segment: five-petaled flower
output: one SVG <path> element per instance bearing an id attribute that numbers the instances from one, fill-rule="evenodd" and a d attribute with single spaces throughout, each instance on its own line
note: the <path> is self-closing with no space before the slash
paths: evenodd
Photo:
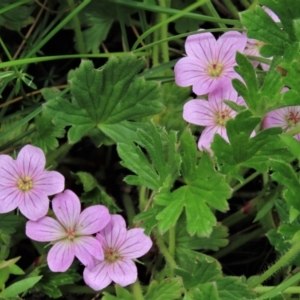
<path id="1" fill-rule="evenodd" d="M 193 92 L 198 95 L 203 95 L 225 86 L 231 85 L 231 79 L 240 77 L 234 70 L 234 66 L 236 65 L 235 56 L 237 51 L 242 52 L 246 46 L 247 38 L 238 32 L 233 31 L 224 33 L 217 41 L 214 36 L 209 32 L 192 35 L 187 38 L 185 46 L 187 57 L 181 58 L 174 67 L 175 79 L 177 85 L 184 87 L 193 85 Z"/>
<path id="2" fill-rule="evenodd" d="M 131 229 L 127 231 L 124 219 L 118 215 L 112 215 L 110 223 L 97 235 L 97 239 L 101 242 L 104 250 L 104 260 L 97 261 L 95 267 L 92 269 L 85 268 L 83 275 L 86 284 L 95 290 L 100 290 L 106 287 L 113 281 L 121 286 L 125 286 L 131 284 L 137 280 L 137 269 L 132 259 L 139 258 L 149 251 L 152 245 L 152 242 L 150 238 L 144 234 L 144 230 L 139 228 Z"/>
<path id="3" fill-rule="evenodd" d="M 0 213 L 5 213 L 13 210 L 18 207 L 24 216 L 32 220 L 36 220 L 46 215 L 49 207 L 49 201 L 48 196 L 61 192 L 64 188 L 64 177 L 59 173 L 55 171 L 50 171 L 44 170 L 46 162 L 45 161 L 45 156 L 42 150 L 31 145 L 25 145 L 20 151 L 15 161 L 9 155 L 0 155 Z"/>
<path id="4" fill-rule="evenodd" d="M 265 129 L 265 128 L 276 127 L 282 127 L 285 132 L 289 131 L 295 127 L 299 126 L 300 124 L 300 106 L 288 106 L 283 108 L 277 109 L 266 114 L 266 115 L 263 121 L 262 127 Z M 298 134 L 294 136 L 299 142 L 300 140 L 300 134 Z"/>
<path id="5" fill-rule="evenodd" d="M 208 100 L 199 99 L 201 100 L 196 99 L 188 101 L 184 106 L 183 113 L 183 118 L 188 122 L 198 125 L 202 126 L 206 126 L 202 133 L 198 143 L 199 150 L 203 150 L 205 149 L 209 150 L 214 137 L 216 133 L 220 135 L 228 142 L 226 127 L 227 121 L 235 117 L 237 113 L 223 102 L 223 100 L 229 100 L 234 102 L 239 105 L 246 106 L 246 105 L 242 97 L 238 97 L 237 92 L 229 87 L 224 87 L 216 90 L 212 92 L 208 95 Z"/>
<path id="6" fill-rule="evenodd" d="M 56 195 L 52 201 L 52 208 L 58 220 L 46 216 L 36 221 L 28 221 L 26 225 L 26 235 L 33 240 L 44 242 L 51 242 L 55 245 L 48 252 L 47 261 L 50 269 L 54 272 L 64 272 L 69 268 L 73 261 L 75 256 L 86 266 L 91 269 L 94 265 L 94 258 L 101 260 L 105 258 L 100 241 L 91 235 L 96 233 L 103 229 L 109 222 L 111 218 L 107 208 L 102 205 L 97 205 L 91 206 L 85 209 L 80 213 L 81 209 L 80 201 L 76 195 L 70 190 L 66 190 L 62 193 Z"/>

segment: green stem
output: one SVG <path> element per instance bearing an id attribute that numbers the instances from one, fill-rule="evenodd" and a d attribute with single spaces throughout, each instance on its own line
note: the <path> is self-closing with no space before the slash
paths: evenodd
<path id="1" fill-rule="evenodd" d="M 221 19 L 220 18 L 220 17 L 217 11 L 214 6 L 211 2 L 211 0 L 209 0 L 209 2 L 208 0 L 204 6 L 203 4 L 203 11 L 208 10 L 213 17 Z M 216 23 L 220 28 L 225 27 L 225 28 L 228 27 L 224 24 L 220 23 Z"/>
<path id="2" fill-rule="evenodd" d="M 234 17 L 234 18 L 239 19 L 239 12 L 235 6 L 232 2 L 231 0 L 223 0 L 223 2 L 228 9 Z"/>
<path id="3" fill-rule="evenodd" d="M 145 186 L 141 186 L 140 188 L 139 195 L 139 207 L 140 211 L 143 211 L 147 203 L 146 190 L 147 192 L 147 190 Z"/>
<path id="4" fill-rule="evenodd" d="M 132 291 L 134 299 L 137 300 L 144 300 L 143 292 L 140 284 L 139 280 L 136 280 L 131 286 Z"/>
<path id="5" fill-rule="evenodd" d="M 251 181 L 255 178 L 261 174 L 261 172 L 257 171 L 255 172 L 248 177 L 242 182 L 238 184 L 234 187 L 233 186 L 232 193 L 234 193 L 235 192 Z"/>
<path id="6" fill-rule="evenodd" d="M 262 228 L 259 228 L 250 233 L 241 235 L 241 234 L 234 236 L 235 240 L 230 242 L 228 246 L 217 252 L 213 255 L 213 257 L 218 259 L 227 255 L 236 249 L 247 243 L 253 239 L 259 237 L 265 233 L 267 231 L 266 230 Z"/>
<path id="7" fill-rule="evenodd" d="M 15 66 L 19 65 L 23 65 L 41 62 L 48 61 L 64 59 L 85 58 L 108 58 L 112 56 L 120 57 L 123 56 L 128 55 L 128 52 L 112 52 L 110 53 L 88 54 L 83 54 L 65 55 L 53 56 L 37 57 L 20 59 L 11 61 L 5 62 L 0 63 L 0 69 L 3 68 Z M 139 56 L 147 56 L 151 53 L 147 52 L 135 52 L 134 55 Z"/>
<path id="8" fill-rule="evenodd" d="M 167 15 L 166 14 L 160 14 L 160 21 L 163 24 L 160 29 L 160 38 L 163 40 L 167 38 L 168 38 L 168 23 L 166 23 L 167 17 Z M 162 62 L 165 63 L 169 61 L 169 53 L 168 42 L 165 42 L 161 44 L 162 54 Z M 160 6 L 163 7 L 167 7 L 167 5 L 166 0 L 158 0 Z"/>
<path id="9" fill-rule="evenodd" d="M 22 1 L 18 1 L 12 4 L 8 5 L 3 8 L 0 9 L 0 15 L 10 10 L 22 5 L 33 1 L 31 0 L 20 0 Z"/>
<path id="10" fill-rule="evenodd" d="M 135 215 L 135 211 L 132 200 L 131 199 L 129 195 L 125 193 L 123 197 L 122 198 L 124 207 L 126 212 L 128 223 L 129 226 L 132 226 L 133 222 L 133 219 Z"/>
<path id="11" fill-rule="evenodd" d="M 250 7 L 251 4 L 246 0 L 241 0 L 241 2 L 246 9 Z"/>
<path id="12" fill-rule="evenodd" d="M 72 21 L 75 34 L 78 46 L 79 53 L 82 54 L 86 52 L 85 50 L 85 46 L 83 36 L 81 29 L 80 22 L 78 17 L 78 13 L 76 13 L 73 17 Z M 68 2 L 69 7 L 73 8 L 75 5 L 74 0 L 67 0 Z"/>
<path id="13" fill-rule="evenodd" d="M 273 265 L 264 273 L 258 277 L 249 285 L 250 287 L 254 288 L 261 284 L 275 273 L 280 269 L 288 264 L 300 251 L 300 242 L 297 242 L 292 246 L 290 250 L 286 253 Z M 291 277 L 294 278 L 295 276 Z"/>
<path id="14" fill-rule="evenodd" d="M 160 66 L 159 65 L 159 45 L 157 44 L 159 41 L 159 30 L 155 30 L 153 34 L 153 43 L 149 44 L 152 45 L 154 43 L 152 50 L 152 67 Z M 158 16 L 155 17 L 158 18 Z"/>
<path id="15" fill-rule="evenodd" d="M 256 289 L 254 290 L 259 293 L 265 293 L 258 298 L 256 299 L 260 300 L 265 299 L 270 299 L 280 294 L 280 293 L 293 294 L 300 294 L 300 287 L 298 286 L 290 286 L 292 285 L 300 281 L 300 272 L 297 274 L 285 281 L 275 287 L 263 287 L 263 286 L 254 288 Z"/>
<path id="16" fill-rule="evenodd" d="M 164 257 L 167 263 L 170 267 L 172 270 L 177 268 L 178 267 L 174 259 L 170 253 L 169 252 L 159 232 L 155 231 L 153 232 L 156 240 L 156 243 L 161 253 Z"/>
<path id="17" fill-rule="evenodd" d="M 13 61 L 13 59 L 10 53 L 2 39 L 1 37 L 0 39 L 0 43 L 3 49 L 9 60 L 9 61 Z M 16 73 L 17 74 L 19 75 L 20 73 L 16 67 L 14 65 L 13 68 Z"/>
<path id="18" fill-rule="evenodd" d="M 176 234 L 176 227 L 174 226 L 170 228 L 169 233 L 169 252 L 170 254 L 174 259 L 175 255 L 175 250 Z"/>

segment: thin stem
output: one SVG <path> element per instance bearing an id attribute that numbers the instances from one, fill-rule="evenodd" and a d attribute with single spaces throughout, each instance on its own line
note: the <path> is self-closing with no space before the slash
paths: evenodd
<path id="1" fill-rule="evenodd" d="M 285 254 L 273 265 L 264 273 L 258 277 L 249 285 L 250 287 L 254 288 L 261 284 L 275 273 L 280 269 L 288 264 L 300 251 L 300 242 L 298 242 L 293 245 L 289 251 Z M 295 276 L 291 278 L 291 279 L 295 277 Z"/>
<path id="2" fill-rule="evenodd" d="M 160 29 L 160 37 L 161 39 L 165 39 L 168 38 L 168 23 L 166 23 L 167 17 L 167 15 L 165 14 L 160 14 L 160 20 L 162 23 L 163 24 Z M 169 57 L 168 42 L 165 42 L 161 44 L 162 54 L 162 61 L 165 63 L 169 61 Z M 167 7 L 167 5 L 166 0 L 158 0 L 160 6 L 163 7 Z"/>
<path id="3" fill-rule="evenodd" d="M 170 267 L 172 270 L 177 268 L 178 267 L 174 259 L 169 252 L 161 236 L 158 231 L 153 231 L 156 241 L 156 243 L 161 253 L 164 257 L 167 263 Z"/>
<path id="4" fill-rule="evenodd" d="M 213 17 L 217 18 L 221 18 L 220 17 L 217 11 L 211 1 L 212 0 L 208 0 L 210 1 L 207 1 L 205 5 L 203 6 L 203 10 L 206 6 L 208 11 L 209 9 L 209 11 Z M 225 27 L 225 28 L 228 27 L 224 24 L 220 23 L 216 23 L 220 28 Z"/>
<path id="5" fill-rule="evenodd" d="M 0 43 L 3 49 L 9 60 L 9 61 L 13 61 L 13 58 L 10 53 L 6 46 L 1 37 L 0 38 Z M 16 73 L 17 74 L 19 75 L 20 74 L 18 70 L 14 65 L 13 68 Z"/>
<path id="6" fill-rule="evenodd" d="M 232 2 L 231 0 L 223 0 L 223 1 L 225 5 L 231 13 L 236 19 L 239 19 L 239 12 L 235 6 Z"/>
<path id="7" fill-rule="evenodd" d="M 241 0 L 241 2 L 246 9 L 250 7 L 251 4 L 246 0 Z"/>
<path id="8" fill-rule="evenodd" d="M 140 211 L 143 211 L 147 203 L 146 190 L 147 192 L 147 190 L 145 186 L 141 186 L 140 188 L 139 195 L 139 207 Z"/>
<path id="9" fill-rule="evenodd" d="M 175 249 L 176 233 L 176 227 L 174 226 L 170 228 L 169 233 L 169 252 L 170 254 L 174 259 L 175 255 Z"/>
<path id="10" fill-rule="evenodd" d="M 131 286 L 131 291 L 132 289 L 133 296 L 135 300 L 144 300 L 143 292 L 140 284 L 139 280 L 136 280 Z"/>
<path id="11" fill-rule="evenodd" d="M 85 50 L 85 46 L 83 36 L 81 29 L 80 23 L 77 12 L 73 17 L 72 21 L 75 34 L 78 46 L 79 53 L 82 54 L 86 52 Z M 67 0 L 68 2 L 69 7 L 73 8 L 75 5 L 74 0 Z"/>
<path id="12" fill-rule="evenodd" d="M 135 215 L 135 211 L 132 200 L 131 199 L 129 195 L 125 193 L 123 197 L 122 198 L 124 207 L 126 212 L 127 218 L 130 227 L 133 223 L 133 219 Z"/>
<path id="13" fill-rule="evenodd" d="M 240 235 L 236 235 L 237 239 L 231 242 L 230 243 L 228 246 L 217 252 L 213 255 L 213 257 L 218 259 L 225 256 L 230 253 L 234 250 L 238 248 L 247 243 L 253 239 L 259 237 L 265 233 L 267 231 L 266 230 L 262 228 L 259 228 L 255 230 L 254 231 L 247 234 Z"/>
<path id="14" fill-rule="evenodd" d="M 234 187 L 233 186 L 232 193 L 234 193 L 235 192 L 251 181 L 255 178 L 261 174 L 261 172 L 257 171 L 255 172 L 248 177 L 242 182 L 238 184 Z"/>
<path id="15" fill-rule="evenodd" d="M 270 299 L 280 294 L 280 293 L 293 294 L 300 294 L 300 287 L 298 286 L 290 286 L 296 283 L 300 280 L 300 272 L 294 276 L 283 282 L 275 287 L 263 287 L 263 286 L 254 288 L 256 289 L 254 290 L 259 293 L 266 293 L 257 298 L 259 300 L 266 299 Z"/>
<path id="16" fill-rule="evenodd" d="M 159 47 L 158 43 L 159 37 L 159 32 L 157 29 L 153 34 L 153 43 L 151 44 L 154 44 L 152 50 L 152 67 L 155 67 L 159 65 Z M 155 17 L 158 18 L 158 16 Z M 148 46 L 143 46 L 146 47 Z M 149 45 L 151 45 L 150 43 Z"/>

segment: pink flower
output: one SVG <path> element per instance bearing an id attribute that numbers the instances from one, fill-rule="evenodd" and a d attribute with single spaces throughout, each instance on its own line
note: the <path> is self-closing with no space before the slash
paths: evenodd
<path id="1" fill-rule="evenodd" d="M 244 51 L 244 54 L 258 57 L 262 57 L 260 54 L 260 50 L 263 45 L 266 43 L 255 39 L 248 38 L 246 47 Z M 274 22 L 280 22 L 280 20 L 276 14 L 268 8 L 267 7 L 263 7 L 263 8 L 268 15 L 272 18 Z M 260 63 L 261 66 L 263 70 L 268 71 L 270 67 L 268 64 Z M 256 67 L 260 64 L 256 61 L 252 61 L 252 62 L 255 68 Z M 272 59 L 272 57 L 269 58 Z"/>
<path id="2" fill-rule="evenodd" d="M 296 127 L 300 125 L 300 106 L 288 106 L 283 108 L 277 109 L 266 114 L 266 115 L 263 121 L 262 126 L 265 130 L 265 128 L 276 127 L 282 127 L 283 131 L 287 132 Z M 294 136 L 299 142 L 300 140 L 300 134 L 298 134 Z"/>
<path id="3" fill-rule="evenodd" d="M 5 213 L 13 210 L 18 207 L 22 213 L 24 215 L 29 219 L 36 220 L 46 215 L 49 207 L 49 201 L 48 196 L 61 192 L 64 188 L 64 177 L 59 173 L 55 171 L 50 171 L 44 170 L 46 162 L 45 161 L 45 156 L 42 150 L 36 147 L 29 145 L 25 145 L 18 154 L 16 161 L 7 155 L 0 155 L 0 213 Z"/>
<path id="4" fill-rule="evenodd" d="M 126 225 L 124 219 L 118 215 L 112 215 L 111 222 L 96 236 L 102 244 L 104 251 L 104 261 L 98 260 L 95 267 L 92 269 L 85 268 L 83 275 L 85 283 L 95 290 L 100 290 L 106 287 L 113 281 L 121 286 L 125 286 L 131 284 L 137 280 L 137 269 L 132 259 L 140 257 L 147 253 L 152 246 L 152 242 L 150 238 L 144 234 L 144 230 L 139 228 L 126 230 Z"/>
<path id="5" fill-rule="evenodd" d="M 215 36 L 208 32 L 189 36 L 186 41 L 185 46 L 187 57 L 181 58 L 174 67 L 176 85 L 184 87 L 193 85 L 193 92 L 199 95 L 207 94 L 220 87 L 230 85 L 231 87 L 231 79 L 241 77 L 234 71 L 233 67 L 236 65 L 235 56 L 237 51 L 243 52 L 246 44 L 247 38 L 238 32 L 233 31 L 224 33 L 216 42 Z"/>
<path id="6" fill-rule="evenodd" d="M 98 232 L 106 226 L 110 220 L 110 216 L 107 207 L 100 205 L 95 205 L 87 208 L 80 213 L 81 209 L 80 201 L 76 195 L 70 190 L 66 190 L 62 193 L 56 195 L 52 201 L 52 208 L 58 220 L 46 216 L 36 221 L 28 221 L 26 225 L 26 235 L 31 239 L 42 242 L 52 242 L 54 245 L 50 250 L 47 257 L 47 261 L 50 269 L 54 272 L 64 272 L 71 266 L 75 255 L 85 266 L 94 267 L 93 257 L 102 260 L 104 256 L 101 244 L 96 238 L 90 235 Z"/>
<path id="7" fill-rule="evenodd" d="M 246 106 L 246 105 L 242 97 L 237 97 L 237 92 L 229 87 L 225 87 L 212 91 L 208 96 L 208 100 L 199 99 L 201 100 L 196 99 L 188 101 L 184 106 L 183 113 L 183 117 L 187 122 L 198 125 L 202 126 L 206 126 L 202 133 L 198 143 L 198 146 L 201 151 L 205 149 L 209 150 L 214 137 L 216 133 L 220 135 L 228 142 L 228 138 L 226 129 L 226 125 L 227 121 L 235 117 L 237 112 L 233 110 L 222 101 L 225 100 L 229 100 L 234 102 L 240 105 Z"/>

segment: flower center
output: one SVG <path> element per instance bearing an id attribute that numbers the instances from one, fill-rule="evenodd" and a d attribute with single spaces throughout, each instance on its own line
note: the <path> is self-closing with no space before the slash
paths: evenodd
<path id="1" fill-rule="evenodd" d="M 232 118 L 230 114 L 230 110 L 229 109 L 225 109 L 225 110 L 217 112 L 215 118 L 216 123 L 222 126 L 225 126 L 228 120 Z"/>
<path id="2" fill-rule="evenodd" d="M 207 71 L 208 75 L 212 76 L 213 77 L 219 77 L 221 74 L 223 70 L 223 64 L 219 63 L 210 63 L 207 68 Z"/>
<path id="3" fill-rule="evenodd" d="M 111 263 L 116 261 L 120 259 L 121 259 L 121 257 L 119 253 L 115 250 L 112 248 L 107 248 L 106 250 L 105 248 L 104 254 L 105 260 Z"/>
<path id="4" fill-rule="evenodd" d="M 69 228 L 66 230 L 67 238 L 72 241 L 75 239 L 76 235 L 76 231 L 74 229 L 70 228 Z"/>
<path id="5" fill-rule="evenodd" d="M 300 118 L 299 111 L 294 112 L 290 111 L 288 117 L 287 115 L 287 119 L 289 127 L 294 127 L 300 120 Z"/>
<path id="6" fill-rule="evenodd" d="M 31 177 L 27 176 L 23 176 L 18 180 L 17 184 L 20 190 L 21 189 L 23 191 L 28 191 L 33 188 L 33 183 Z"/>

